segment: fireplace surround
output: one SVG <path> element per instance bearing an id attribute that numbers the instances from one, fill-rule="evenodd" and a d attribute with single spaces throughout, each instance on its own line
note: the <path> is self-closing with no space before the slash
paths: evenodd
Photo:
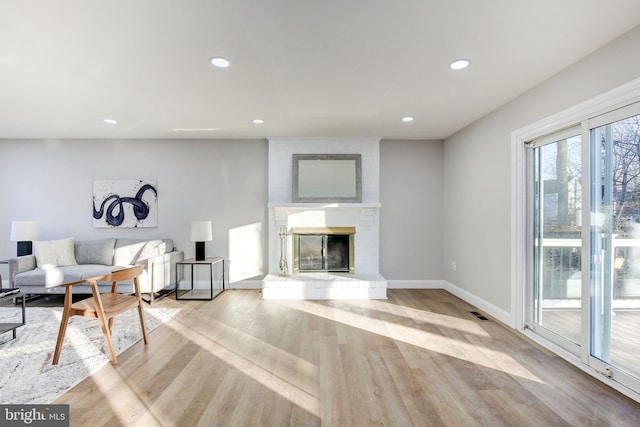
<path id="1" fill-rule="evenodd" d="M 379 138 L 269 138 L 269 158 L 268 247 L 268 273 L 262 281 L 263 299 L 386 299 L 387 280 L 379 274 L 379 224 L 380 218 L 379 187 Z M 293 155 L 305 153 L 325 154 L 359 154 L 361 158 L 362 201 L 358 202 L 293 202 Z M 299 245 L 296 235 L 319 233 L 325 235 L 334 235 L 336 231 L 347 236 L 349 244 L 348 267 L 338 272 L 332 267 L 299 271 Z M 298 268 L 295 269 L 295 253 L 298 253 Z M 310 233 L 300 232 L 310 230 L 314 231 Z"/>
<path id="2" fill-rule="evenodd" d="M 350 273 L 361 274 L 379 273 L 379 204 L 311 204 L 291 203 L 285 204 L 269 205 L 270 238 L 269 243 L 269 273 L 282 274 L 280 259 L 284 258 L 289 268 L 288 274 L 293 273 L 294 259 L 294 235 L 296 231 L 306 229 L 315 229 L 336 230 L 347 227 L 358 231 L 352 235 L 352 255 L 353 269 Z M 286 232 L 286 239 L 285 252 L 283 255 L 279 235 L 282 226 Z"/>

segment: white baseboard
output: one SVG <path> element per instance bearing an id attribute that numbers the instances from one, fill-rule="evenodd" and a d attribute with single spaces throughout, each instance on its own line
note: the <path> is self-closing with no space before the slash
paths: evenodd
<path id="1" fill-rule="evenodd" d="M 452 284 L 444 280 L 444 289 L 461 299 L 483 311 L 487 314 L 498 320 L 511 328 L 516 328 L 512 323 L 512 315 L 508 312 L 467 291 Z"/>
<path id="2" fill-rule="evenodd" d="M 255 279 L 246 280 L 238 281 L 231 283 L 227 283 L 226 285 L 228 289 L 262 289 L 262 279 L 257 280 Z"/>
<path id="3" fill-rule="evenodd" d="M 390 289 L 444 289 L 445 284 L 446 282 L 442 280 L 391 280 L 387 279 L 387 288 Z"/>

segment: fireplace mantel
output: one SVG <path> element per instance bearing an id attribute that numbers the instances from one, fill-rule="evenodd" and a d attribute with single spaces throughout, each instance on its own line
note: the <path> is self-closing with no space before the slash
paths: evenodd
<path id="1" fill-rule="evenodd" d="M 350 226 L 360 222 L 361 225 L 370 224 L 377 219 L 379 210 L 381 206 L 379 203 L 334 203 L 330 204 L 322 203 L 296 203 L 280 204 L 269 204 L 269 208 L 273 213 L 273 218 L 277 226 L 288 224 L 290 216 L 303 214 L 308 211 L 312 216 L 312 212 L 326 212 L 326 215 L 336 218 L 350 215 L 350 219 L 351 223 L 333 224 L 337 226 L 344 225 Z M 303 227 L 304 224 L 297 224 Z"/>

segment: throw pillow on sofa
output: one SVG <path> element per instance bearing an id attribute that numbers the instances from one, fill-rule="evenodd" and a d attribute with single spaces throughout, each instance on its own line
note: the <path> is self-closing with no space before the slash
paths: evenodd
<path id="1" fill-rule="evenodd" d="M 33 241 L 33 248 L 36 261 L 37 267 L 42 268 L 72 265 L 77 265 L 74 249 L 74 237 L 64 239 L 47 241 Z"/>
<path id="2" fill-rule="evenodd" d="M 89 264 L 112 265 L 114 254 L 115 238 L 109 238 L 105 239 L 88 241 L 75 241 L 75 257 L 78 264 Z"/>

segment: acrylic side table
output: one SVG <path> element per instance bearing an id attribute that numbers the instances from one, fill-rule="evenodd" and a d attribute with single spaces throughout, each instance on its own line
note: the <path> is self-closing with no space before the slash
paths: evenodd
<path id="1" fill-rule="evenodd" d="M 176 263 L 176 300 L 211 300 L 217 296 L 225 290 L 225 284 L 224 259 L 220 257 L 207 257 L 205 260 L 199 261 L 194 258 L 185 259 Z M 196 282 L 194 274 L 197 274 L 197 270 L 202 270 L 202 267 L 207 267 L 208 275 L 208 287 L 195 286 Z M 189 279 L 184 280 L 185 271 L 185 267 L 188 267 L 190 272 Z M 216 277 L 217 282 L 220 283 L 220 287 L 214 289 L 214 277 Z M 213 272 L 217 269 L 222 273 L 218 276 Z M 184 287 L 185 283 L 189 286 Z"/>

